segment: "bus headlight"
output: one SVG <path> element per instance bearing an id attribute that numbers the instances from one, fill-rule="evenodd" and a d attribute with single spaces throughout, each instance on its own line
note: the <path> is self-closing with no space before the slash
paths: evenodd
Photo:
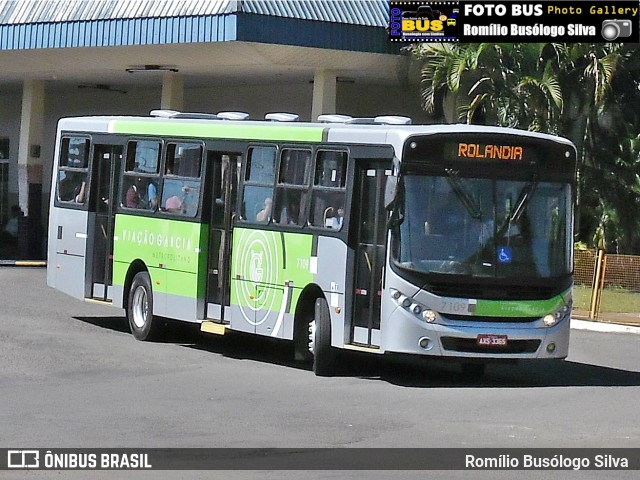
<path id="1" fill-rule="evenodd" d="M 557 321 L 561 320 L 571 312 L 572 308 L 572 307 L 571 303 L 564 305 L 561 309 L 555 312 L 554 316 L 555 316 Z"/>
<path id="2" fill-rule="evenodd" d="M 562 320 L 570 313 L 571 309 L 571 303 L 564 305 L 558 310 L 552 314 L 548 314 L 543 318 L 543 322 L 545 326 L 550 327 L 556 324 Z"/>
<path id="3" fill-rule="evenodd" d="M 434 311 L 427 309 L 422 313 L 422 317 L 425 322 L 429 323 L 433 323 L 436 319 L 436 315 Z"/>
<path id="4" fill-rule="evenodd" d="M 415 301 L 398 290 L 396 289 L 390 289 L 389 293 L 396 304 L 405 310 L 411 313 L 418 318 L 428 323 L 434 323 L 437 317 L 436 313 L 425 306 Z"/>
<path id="5" fill-rule="evenodd" d="M 411 305 L 412 304 L 411 299 L 410 299 L 406 296 L 402 295 L 398 300 L 398 303 L 403 307 L 408 309 Z"/>

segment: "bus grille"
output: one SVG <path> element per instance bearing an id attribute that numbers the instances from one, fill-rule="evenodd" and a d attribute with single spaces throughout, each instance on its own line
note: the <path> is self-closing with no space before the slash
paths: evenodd
<path id="1" fill-rule="evenodd" d="M 444 320 L 457 321 L 487 322 L 506 323 L 531 323 L 539 320 L 539 317 L 485 317 L 464 315 L 448 314 L 444 314 L 440 314 Z"/>
<path id="2" fill-rule="evenodd" d="M 493 300 L 538 300 L 551 298 L 559 293 L 560 289 L 556 286 L 547 287 L 541 286 L 530 287 L 518 286 L 495 288 L 485 288 L 478 286 L 441 284 L 428 284 L 424 288 L 431 293 L 439 296 Z"/>
<path id="3" fill-rule="evenodd" d="M 535 353 L 539 347 L 541 342 L 540 340 L 509 340 L 507 346 L 501 347 L 492 347 L 478 346 L 475 338 L 471 338 L 441 337 L 443 349 L 451 351 L 469 353 L 503 354 Z"/>

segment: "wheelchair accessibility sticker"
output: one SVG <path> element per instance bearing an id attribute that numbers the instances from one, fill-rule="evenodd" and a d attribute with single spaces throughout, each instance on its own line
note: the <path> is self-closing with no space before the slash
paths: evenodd
<path id="1" fill-rule="evenodd" d="M 510 247 L 504 246 L 502 246 L 498 248 L 498 261 L 501 263 L 510 263 L 512 260 L 512 252 Z"/>

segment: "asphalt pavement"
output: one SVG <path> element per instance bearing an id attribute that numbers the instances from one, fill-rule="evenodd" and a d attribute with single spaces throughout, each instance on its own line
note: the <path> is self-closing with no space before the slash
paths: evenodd
<path id="1" fill-rule="evenodd" d="M 469 379 L 461 375 L 458 366 L 430 360 L 414 364 L 358 354 L 346 354 L 336 377 L 317 378 L 307 366 L 293 361 L 290 344 L 244 335 L 206 336 L 181 324 L 168 325 L 166 338 L 156 342 L 136 342 L 120 309 L 78 301 L 46 286 L 45 271 L 39 268 L 0 268 L 0 428 L 5 448 L 143 448 L 210 447 L 287 448 L 513 448 L 640 448 L 640 417 L 635 408 L 640 391 L 640 337 L 627 333 L 605 334 L 578 329 L 581 320 L 574 321 L 569 358 L 563 362 L 542 361 L 489 365 L 485 379 Z M 0 478 L 117 478 L 298 479 L 330 479 L 513 478 L 515 472 L 419 471 L 405 472 L 400 464 L 397 471 L 234 471 L 70 472 L 30 471 L 22 475 L 0 471 Z M 589 478 L 637 478 L 637 471 L 577 472 L 516 472 L 521 479 Z"/>

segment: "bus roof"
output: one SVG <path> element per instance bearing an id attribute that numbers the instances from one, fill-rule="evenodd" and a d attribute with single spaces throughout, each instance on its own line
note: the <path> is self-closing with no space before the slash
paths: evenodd
<path id="1" fill-rule="evenodd" d="M 429 135 L 447 133 L 469 134 L 486 133 L 502 133 L 549 140 L 569 146 L 574 146 L 569 140 L 552 135 L 510 128 L 462 124 L 427 124 L 423 125 L 354 123 L 282 122 L 259 120 L 231 120 L 202 118 L 202 113 L 200 118 L 177 118 L 130 116 L 95 116 L 64 118 L 59 121 L 58 128 L 59 132 L 68 131 L 94 133 L 163 136 L 209 139 L 231 139 L 257 141 L 283 141 L 317 143 L 324 142 L 374 144 L 390 144 L 400 151 L 405 140 L 412 135 Z"/>

